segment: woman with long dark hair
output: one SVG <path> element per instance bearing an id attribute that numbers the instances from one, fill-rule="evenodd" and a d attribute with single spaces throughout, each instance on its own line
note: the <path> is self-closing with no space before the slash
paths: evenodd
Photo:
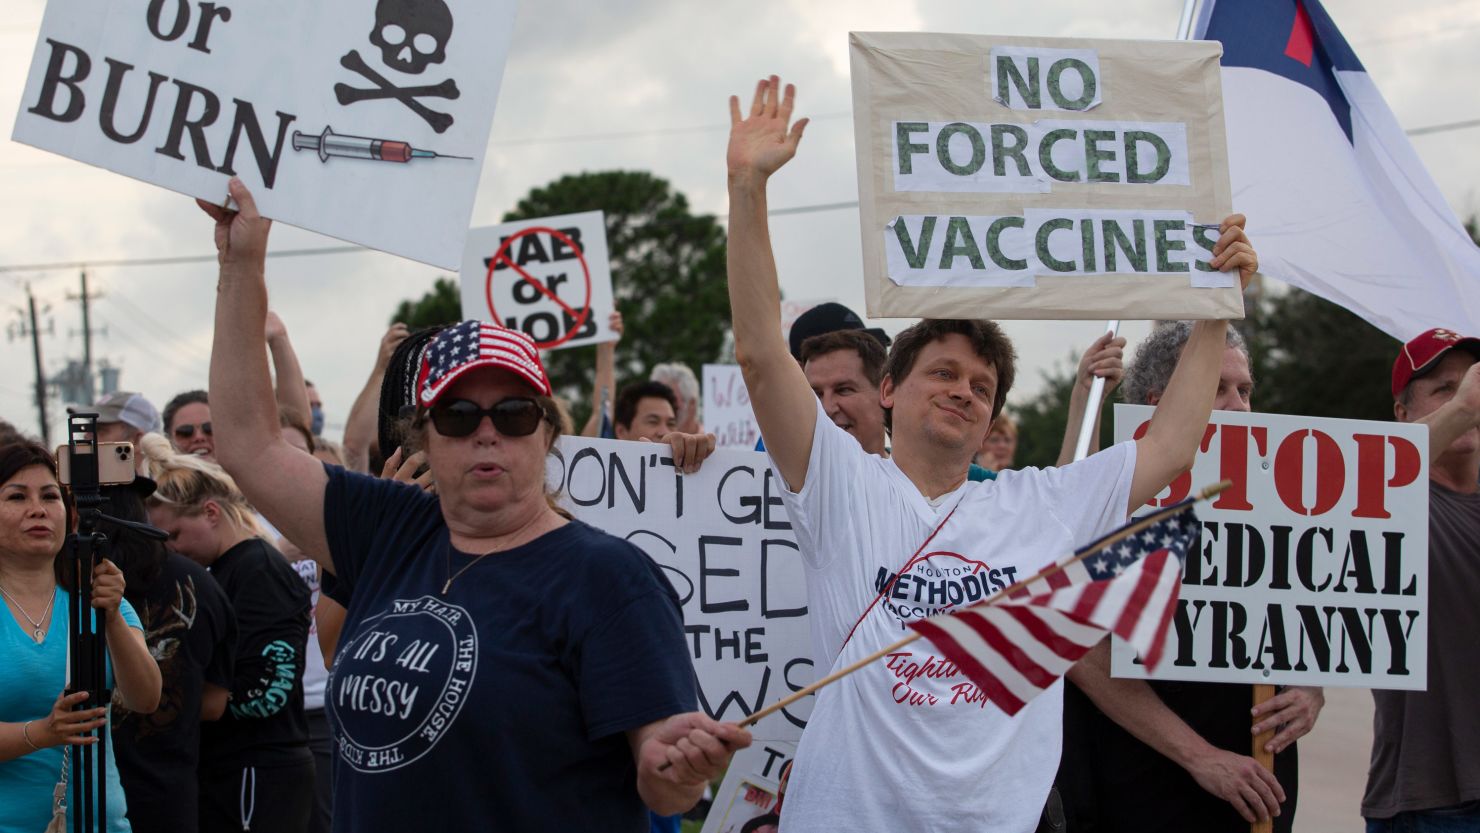
<path id="1" fill-rule="evenodd" d="M 61 584 L 63 543 L 71 525 L 71 513 L 50 452 L 31 441 L 0 446 L 0 592 L 7 615 L 0 617 L 0 753 L 0 833 L 36 833 L 47 826 L 56 811 L 52 793 L 63 773 L 64 747 L 97 743 L 86 734 L 107 725 L 107 708 L 73 711 L 90 693 L 65 694 L 71 597 Z M 160 671 L 148 651 L 137 615 L 124 597 L 125 579 L 118 567 L 105 558 L 92 575 L 94 616 L 101 618 L 106 635 L 114 704 L 142 713 L 154 712 L 160 698 Z M 125 801 L 109 746 L 106 786 L 107 827 L 111 831 L 129 831 Z"/>

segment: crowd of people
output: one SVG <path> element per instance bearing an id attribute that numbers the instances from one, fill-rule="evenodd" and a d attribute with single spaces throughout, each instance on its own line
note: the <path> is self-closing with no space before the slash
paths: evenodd
<path id="1" fill-rule="evenodd" d="M 117 392 L 81 410 L 97 414 L 96 441 L 133 443 L 138 477 L 103 489 L 112 517 L 157 526 L 164 542 L 105 520 L 111 547 L 92 575 L 92 605 L 107 631 L 112 707 L 77 710 L 87 692 L 67 694 L 67 559 L 61 555 L 75 512 L 52 453 L 7 425 L 0 429 L 0 588 L 11 620 L 0 636 L 0 833 L 41 830 L 66 810 L 67 754 L 110 731 L 107 829 L 125 831 L 674 830 L 751 736 L 699 710 L 679 599 L 660 569 L 637 547 L 571 517 L 545 483 L 546 456 L 575 427 L 530 338 L 486 321 L 387 331 L 338 444 L 324 436 L 324 409 L 268 299 L 264 269 L 270 226 L 241 182 L 229 183 L 235 210 L 208 205 L 221 267 L 208 389 L 179 393 L 159 412 L 141 393 Z M 1124 339 L 1107 332 L 1082 352 L 1056 467 L 1016 467 L 1017 428 L 1004 410 L 1018 361 L 1014 345 L 991 320 L 929 318 L 890 336 L 838 303 L 816 306 L 782 336 L 779 284 L 767 228 L 767 182 L 797 154 L 807 120 L 793 121 L 794 89 L 764 78 L 746 112 L 731 98 L 728 276 L 737 357 L 805 567 L 815 663 L 825 673 L 894 642 L 903 620 L 874 584 L 933 540 L 935 549 L 907 567 L 938 571 L 942 553 L 1026 575 L 1122 522 L 1191 465 L 1212 411 L 1254 408 L 1249 347 L 1224 320 L 1160 324 L 1126 364 Z M 821 691 L 787 776 L 782 830 L 1067 831 L 1240 830 L 1256 820 L 1291 830 L 1298 789 L 1297 741 L 1317 723 L 1325 699 L 1320 688 L 1288 687 L 1248 718 L 1249 687 L 1113 679 L 1105 642 L 1015 716 L 977 704 L 913 709 L 890 695 L 896 672 L 878 662 Z M 1480 340 L 1436 329 L 1407 342 L 1394 364 L 1395 419 L 1429 425 L 1431 443 L 1430 630 L 1428 691 L 1376 693 L 1376 736 L 1363 814 L 1376 831 L 1480 830 L 1480 720 L 1472 703 L 1480 562 Z M 668 444 L 680 471 L 697 471 L 716 445 L 702 430 L 699 384 L 690 367 L 670 362 L 618 387 L 615 340 L 599 346 L 584 436 Z M 1156 407 L 1146 434 L 1075 461 L 1074 439 L 1118 386 L 1125 401 Z M 1237 214 L 1223 221 L 1211 266 L 1251 279 L 1258 258 Z M 1272 773 L 1249 756 L 1251 734 L 1271 730 Z M 956 682 L 923 677 L 911 683 L 946 702 Z"/>

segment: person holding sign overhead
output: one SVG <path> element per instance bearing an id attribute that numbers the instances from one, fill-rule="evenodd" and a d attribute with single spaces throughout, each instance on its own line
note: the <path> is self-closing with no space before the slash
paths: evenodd
<path id="1" fill-rule="evenodd" d="M 696 691 L 676 595 L 656 565 L 635 546 L 567 518 L 546 494 L 545 464 L 560 430 L 559 412 L 533 343 L 527 336 L 487 322 L 467 321 L 439 332 L 420 361 L 411 444 L 424 447 L 437 494 L 325 465 L 287 444 L 280 433 L 264 355 L 264 263 L 269 226 L 244 186 L 233 178 L 229 190 L 240 211 L 201 204 L 214 221 L 221 268 L 211 375 L 218 457 L 258 508 L 288 537 L 335 575 L 338 593 L 348 598 L 348 611 L 325 699 L 339 755 L 335 770 L 333 830 L 361 833 L 411 830 L 646 830 L 648 808 L 668 815 L 691 807 L 750 734 L 695 711 Z"/>
<path id="2" fill-rule="evenodd" d="M 1010 585 L 1110 529 L 1191 465 L 1211 410 L 1227 322 L 1199 322 L 1146 435 L 1062 468 L 1002 472 L 996 481 L 967 482 L 969 463 L 1002 408 L 1014 374 L 1015 350 L 996 324 L 981 320 L 926 319 L 896 336 L 880 388 L 881 404 L 891 412 L 893 453 L 889 459 L 871 455 L 827 418 L 780 334 L 779 287 L 767 226 L 767 182 L 796 154 L 807 120 L 791 121 L 796 92 L 773 76 L 759 82 L 747 115 L 733 96 L 727 161 L 730 199 L 729 284 L 737 355 L 807 570 L 807 592 L 818 671 L 851 663 L 898 639 L 910 622 Z M 926 650 L 901 651 L 821 690 L 798 750 L 782 824 L 786 831 L 836 830 L 1025 831 L 1033 829 L 1045 806 L 1059 757 L 1061 688 L 1051 688 L 1011 718 L 999 710 L 956 667 Z M 1243 231 L 1242 215 L 1225 219 L 1211 258 L 1213 269 L 1238 271 L 1247 283 L 1258 260 Z"/>
<path id="3" fill-rule="evenodd" d="M 1290 686 L 1257 707 L 1251 721 L 1252 689 L 1248 684 L 1147 680 L 1112 678 L 1110 642 L 1094 647 L 1067 675 L 1072 685 L 1065 689 L 1065 748 L 1058 781 L 1071 830 L 1108 832 L 1130 829 L 1171 833 L 1192 829 L 1237 833 L 1253 822 L 1273 819 L 1276 833 L 1292 830 L 1297 805 L 1298 765 L 1296 742 L 1313 728 L 1325 701 L 1321 687 Z M 1170 378 L 1194 326 L 1192 322 L 1178 321 L 1158 325 L 1139 347 L 1127 372 L 1123 396 L 1132 404 L 1158 405 L 1168 387 Z M 1250 412 L 1254 387 L 1247 344 L 1236 329 L 1228 328 L 1220 369 L 1215 410 Z M 1250 756 L 1252 735 L 1278 727 L 1268 746 L 1275 756 L 1272 773 Z"/>

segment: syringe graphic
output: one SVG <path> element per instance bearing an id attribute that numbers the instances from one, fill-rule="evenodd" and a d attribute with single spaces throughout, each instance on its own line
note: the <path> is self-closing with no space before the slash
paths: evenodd
<path id="1" fill-rule="evenodd" d="M 409 142 L 335 134 L 327 125 L 322 134 L 317 136 L 299 131 L 294 132 L 292 140 L 293 149 L 315 151 L 322 162 L 327 162 L 330 157 L 339 157 L 405 163 L 412 159 L 435 158 L 470 159 L 469 157 L 440 154 L 434 151 L 412 148 Z"/>

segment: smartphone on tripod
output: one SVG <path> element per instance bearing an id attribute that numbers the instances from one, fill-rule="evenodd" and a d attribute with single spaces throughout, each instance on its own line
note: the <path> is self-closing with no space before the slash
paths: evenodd
<path id="1" fill-rule="evenodd" d="M 97 464 L 96 486 L 126 485 L 132 483 L 136 475 L 134 450 L 132 444 L 127 442 L 109 442 L 85 445 L 79 444 L 75 446 L 77 456 L 92 455 L 96 457 Z M 73 446 L 69 444 L 59 445 L 56 451 L 59 483 L 69 486 L 73 484 L 72 471 Z"/>

